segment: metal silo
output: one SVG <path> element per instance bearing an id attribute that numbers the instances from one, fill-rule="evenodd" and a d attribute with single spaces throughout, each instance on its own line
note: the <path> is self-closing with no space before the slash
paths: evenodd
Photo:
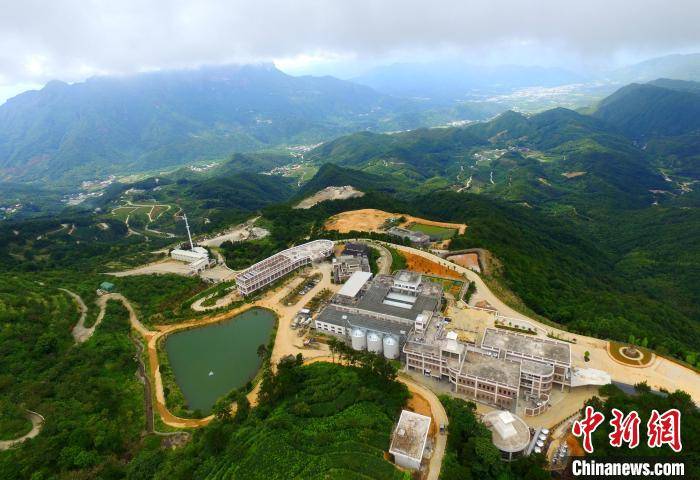
<path id="1" fill-rule="evenodd" d="M 382 353 L 382 335 L 376 332 L 372 332 L 367 335 L 367 350 L 370 352 L 380 354 Z"/>
<path id="2" fill-rule="evenodd" d="M 396 338 L 392 336 L 386 335 L 383 340 L 383 344 L 384 356 L 388 359 L 395 359 L 399 357 L 399 343 Z"/>
<path id="3" fill-rule="evenodd" d="M 357 328 L 352 331 L 351 338 L 351 342 L 353 350 L 364 350 L 366 347 L 366 337 L 365 332 L 361 329 Z"/>

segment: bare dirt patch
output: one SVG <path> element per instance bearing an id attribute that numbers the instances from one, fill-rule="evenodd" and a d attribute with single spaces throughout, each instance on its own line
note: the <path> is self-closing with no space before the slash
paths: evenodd
<path id="1" fill-rule="evenodd" d="M 303 200 L 293 208 L 300 209 L 308 209 L 323 201 L 332 200 L 340 200 L 364 196 L 364 192 L 358 190 L 351 186 L 329 186 L 317 192 L 313 195 Z"/>
<path id="2" fill-rule="evenodd" d="M 447 260 L 451 261 L 459 265 L 476 271 L 480 271 L 479 259 L 477 253 L 468 253 L 464 254 L 454 255 L 447 257 Z"/>
<path id="3" fill-rule="evenodd" d="M 429 220 L 405 214 L 397 213 L 392 213 L 376 209 L 361 209 L 341 213 L 333 216 L 328 219 L 325 224 L 325 230 L 336 230 L 342 233 L 347 233 L 352 231 L 378 232 L 382 231 L 382 227 L 388 219 L 402 217 L 406 220 L 396 225 L 404 227 L 408 225 L 416 223 L 454 229 L 460 234 L 464 234 L 467 228 L 467 224 L 461 224 Z"/>
<path id="4" fill-rule="evenodd" d="M 405 257 L 407 265 L 407 269 L 432 275 L 463 280 L 463 277 L 456 271 L 432 261 L 429 260 L 424 257 L 402 250 L 400 253 Z"/>
<path id="5" fill-rule="evenodd" d="M 562 176 L 567 177 L 565 178 L 570 179 L 585 175 L 588 172 L 582 171 L 575 171 L 571 172 L 566 172 L 562 173 Z"/>

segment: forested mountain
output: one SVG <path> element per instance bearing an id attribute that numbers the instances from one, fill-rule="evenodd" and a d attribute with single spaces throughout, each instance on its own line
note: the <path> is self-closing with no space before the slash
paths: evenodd
<path id="1" fill-rule="evenodd" d="M 624 87 L 602 101 L 597 108 L 593 115 L 618 127 L 627 135 L 636 139 L 646 139 L 652 137 L 681 135 L 700 129 L 700 82 L 685 82 L 662 79 L 646 84 L 632 84 Z"/>
<path id="2" fill-rule="evenodd" d="M 596 118 L 560 108 L 529 116 L 509 111 L 488 122 L 475 124 L 463 128 L 425 129 L 390 135 L 363 133 L 343 137 L 323 145 L 309 154 L 308 159 L 335 163 L 372 173 L 386 175 L 420 186 L 424 190 L 442 188 L 490 193 L 509 199 L 531 203 L 550 203 L 580 205 L 588 197 L 620 206 L 648 205 L 652 199 L 649 190 L 666 188 L 666 183 L 650 163 L 648 157 L 616 128 Z"/>
<path id="3" fill-rule="evenodd" d="M 376 190 L 389 192 L 393 192 L 403 187 L 399 183 L 391 179 L 354 169 L 344 168 L 334 164 L 327 163 L 322 165 L 312 179 L 303 185 L 296 194 L 296 198 L 304 198 L 329 186 L 344 186 L 349 185 L 361 190 Z"/>
<path id="4" fill-rule="evenodd" d="M 226 157 L 234 152 L 249 151 L 281 144 L 317 142 L 357 130 L 398 130 L 458 118 L 484 118 L 483 114 L 468 109 L 431 111 L 432 106 L 425 103 L 391 98 L 366 87 L 329 77 L 290 77 L 270 65 L 204 67 L 197 70 L 160 72 L 118 77 L 96 77 L 75 85 L 52 81 L 40 90 L 23 93 L 0 106 L 0 178 L 71 183 L 109 173 L 131 173 L 175 166 L 199 159 Z"/>

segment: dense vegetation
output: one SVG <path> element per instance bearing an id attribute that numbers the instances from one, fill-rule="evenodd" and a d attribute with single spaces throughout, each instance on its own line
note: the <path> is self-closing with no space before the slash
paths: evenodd
<path id="1" fill-rule="evenodd" d="M 0 454 L 0 479 L 51 478 L 79 479 L 124 477 L 127 460 L 140 445 L 140 434 L 145 424 L 143 405 L 143 387 L 135 377 L 134 346 L 128 337 L 129 327 L 127 313 L 120 303 L 109 302 L 103 322 L 90 341 L 75 346 L 69 330 L 78 318 L 72 299 L 50 286 L 43 286 L 31 279 L 8 275 L 0 278 L 0 317 L 3 327 L 0 331 L 0 392 L 3 398 L 18 406 L 38 412 L 46 418 L 40 435 L 17 448 Z"/>
<path id="2" fill-rule="evenodd" d="M 492 479 L 505 480 L 512 479 L 543 480 L 551 478 L 550 474 L 544 470 L 545 460 L 543 455 L 534 454 L 509 464 L 502 462 L 500 453 L 491 440 L 492 434 L 484 424 L 479 421 L 476 415 L 476 405 L 472 402 L 467 402 L 461 399 L 444 395 L 439 398 L 446 410 L 449 418 L 449 433 L 446 451 L 440 478 L 446 480 L 488 480 Z"/>
<path id="3" fill-rule="evenodd" d="M 326 363 L 301 366 L 296 358 L 280 362 L 277 375 L 266 377 L 260 404 L 251 410 L 244 406 L 244 414 L 229 415 L 223 414 L 209 426 L 195 433 L 192 442 L 182 449 L 171 452 L 144 449 L 132 464 L 130 479 L 253 478 L 267 479 L 284 478 L 354 478 L 399 479 L 404 477 L 394 466 L 383 458 L 395 420 L 408 395 L 404 385 L 393 382 L 387 383 L 380 377 L 359 367 L 347 367 Z"/>

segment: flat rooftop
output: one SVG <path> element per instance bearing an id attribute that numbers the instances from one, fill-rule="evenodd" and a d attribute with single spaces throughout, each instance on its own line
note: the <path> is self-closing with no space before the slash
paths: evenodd
<path id="1" fill-rule="evenodd" d="M 349 297 L 355 297 L 358 293 L 372 276 L 371 272 L 356 271 L 352 274 L 338 292 L 339 295 L 343 295 Z"/>
<path id="2" fill-rule="evenodd" d="M 391 291 L 391 287 L 380 284 L 374 281 L 362 297 L 358 301 L 356 305 L 357 308 L 387 315 L 397 316 L 411 322 L 415 321 L 416 316 L 426 310 L 433 311 L 437 309 L 440 300 L 439 296 L 419 294 L 415 297 L 415 301 L 411 302 L 403 301 L 395 295 L 389 298 L 387 298 Z"/>
<path id="3" fill-rule="evenodd" d="M 392 454 L 398 454 L 403 455 L 420 462 L 423 456 L 431 421 L 430 417 L 418 414 L 407 410 L 403 410 L 397 425 L 394 431 L 389 451 Z"/>
<path id="4" fill-rule="evenodd" d="M 406 270 L 401 270 L 396 272 L 394 276 L 395 281 L 406 284 L 414 284 L 416 285 L 420 283 L 422 275 L 417 272 Z"/>
<path id="5" fill-rule="evenodd" d="M 473 352 L 467 352 L 466 358 L 459 373 L 466 375 L 471 375 L 495 382 L 497 382 L 518 388 L 520 379 L 520 365 L 515 362 L 499 359 Z"/>
<path id="6" fill-rule="evenodd" d="M 397 337 L 406 336 L 411 328 L 404 324 L 396 322 L 391 322 L 378 320 L 363 314 L 345 312 L 332 305 L 329 305 L 322 310 L 316 318 L 317 321 L 323 322 L 348 328 L 355 328 L 355 327 L 387 334 L 391 334 Z"/>
<path id="7" fill-rule="evenodd" d="M 530 433 L 529 428 L 523 420 L 510 412 L 506 411 L 492 411 L 485 414 L 482 419 L 483 423 L 492 431 L 492 442 L 500 451 L 515 453 L 523 450 L 529 445 L 530 439 Z"/>
<path id="8" fill-rule="evenodd" d="M 528 335 L 520 334 L 501 329 L 486 328 L 482 342 L 482 347 L 488 347 L 503 350 L 507 350 L 534 357 L 566 364 L 570 364 L 570 344 Z"/>

